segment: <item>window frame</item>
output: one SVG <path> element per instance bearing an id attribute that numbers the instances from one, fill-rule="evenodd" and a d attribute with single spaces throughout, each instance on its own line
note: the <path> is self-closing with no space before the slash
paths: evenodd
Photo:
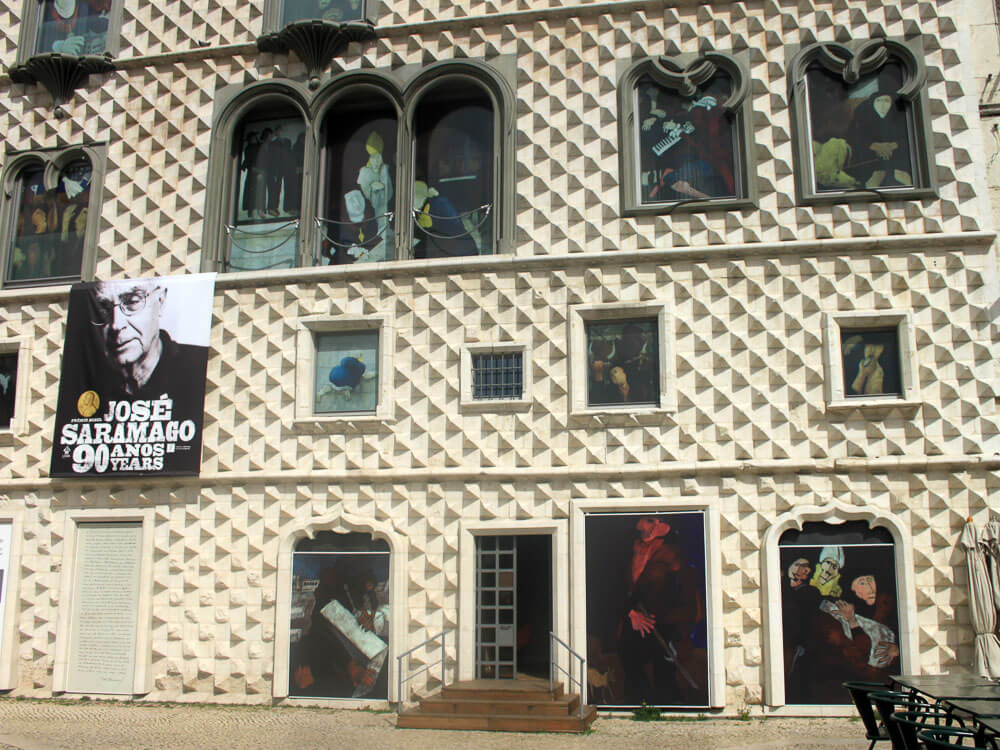
<path id="1" fill-rule="evenodd" d="M 306 133 L 297 263 L 293 270 L 304 271 L 330 270 L 332 266 L 316 265 L 318 234 L 316 223 L 325 178 L 323 133 L 325 117 L 336 110 L 337 101 L 369 88 L 373 95 L 383 96 L 396 107 L 398 118 L 397 163 L 394 174 L 396 181 L 393 201 L 395 241 L 394 259 L 379 262 L 447 262 L 447 259 L 416 260 L 413 251 L 413 222 L 414 116 L 423 96 L 456 80 L 478 86 L 490 100 L 493 108 L 493 245 L 489 256 L 512 254 L 515 231 L 515 126 L 516 100 L 512 83 L 516 76 L 516 62 L 513 56 L 504 56 L 488 62 L 467 59 L 443 61 L 426 66 L 409 66 L 395 71 L 377 70 L 352 71 L 335 74 L 319 86 L 311 86 L 309 81 L 273 80 L 224 87 L 218 92 L 214 114 L 207 183 L 221 188 L 208 191 L 206 200 L 201 270 L 228 273 L 265 274 L 269 271 L 229 272 L 229 241 L 227 233 L 237 190 L 237 137 L 244 119 L 269 100 L 296 108 L 303 118 Z"/>
<path id="2" fill-rule="evenodd" d="M 847 42 L 817 42 L 801 48 L 789 48 L 789 103 L 792 117 L 794 158 L 793 165 L 798 203 L 803 205 L 919 199 L 938 197 L 938 187 L 927 88 L 927 75 L 921 39 L 907 40 L 875 38 Z M 903 68 L 904 84 L 897 94 L 909 102 L 912 119 L 911 145 L 915 170 L 913 187 L 868 188 L 818 191 L 814 179 L 807 73 L 815 65 L 843 78 L 846 83 L 878 71 L 890 60 L 896 60 Z"/>
<path id="3" fill-rule="evenodd" d="M 262 34 L 277 32 L 284 28 L 280 25 L 283 13 L 285 0 L 265 0 L 262 25 Z M 374 25 L 380 14 L 382 0 L 361 0 L 364 4 L 364 13 L 358 19 L 345 19 L 345 23 L 360 21 L 369 23 Z M 323 20 L 303 18 L 297 21 Z"/>
<path id="4" fill-rule="evenodd" d="M 0 288 L 9 289 L 57 285 L 92 279 L 94 275 L 107 156 L 105 144 L 88 144 L 66 148 L 28 151 L 13 154 L 0 179 L 0 277 Z M 91 183 L 80 273 L 73 276 L 11 281 L 7 279 L 8 267 L 19 207 L 17 203 L 17 182 L 23 170 L 35 167 L 43 167 L 47 189 L 54 188 L 64 167 L 81 158 L 87 158 L 91 165 Z"/>
<path id="5" fill-rule="evenodd" d="M 41 0 L 24 0 L 23 12 L 15 61 L 16 64 L 22 64 L 32 58 L 52 52 L 40 52 L 36 50 L 37 41 L 45 3 Z M 112 0 L 111 7 L 108 14 L 109 22 L 106 38 L 105 51 L 98 54 L 112 57 L 118 57 L 121 47 L 121 32 L 124 0 Z"/>
<path id="6" fill-rule="evenodd" d="M 30 361 L 31 339 L 26 336 L 12 338 L 0 338 L 0 354 L 16 353 L 17 357 L 17 369 L 15 375 L 15 393 L 13 414 L 9 426 L 0 426 L 0 445 L 13 443 L 11 438 L 25 434 L 27 422 L 26 415 L 28 403 L 28 385 L 30 381 Z"/>
<path id="7" fill-rule="evenodd" d="M 376 315 L 363 317 L 318 315 L 301 318 L 297 321 L 296 330 L 294 423 L 298 426 L 391 421 L 394 414 L 392 383 L 394 378 L 392 367 L 392 355 L 395 345 L 388 316 Z M 332 333 L 371 332 L 375 331 L 378 335 L 377 403 L 373 411 L 339 412 L 315 412 L 315 382 L 316 334 Z"/>
<path id="8" fill-rule="evenodd" d="M 492 343 L 468 343 L 462 346 L 460 356 L 460 406 L 461 410 L 503 412 L 525 410 L 531 406 L 530 386 L 533 378 L 531 351 L 527 343 L 513 341 Z M 485 354 L 513 354 L 520 354 L 522 358 L 522 373 L 521 396 L 517 398 L 479 399 L 474 398 L 473 387 L 474 383 L 473 360 L 475 356 Z"/>
<path id="9" fill-rule="evenodd" d="M 745 52 L 737 55 L 719 51 L 707 51 L 671 56 L 645 57 L 629 65 L 620 77 L 618 87 L 620 196 L 622 214 L 626 216 L 662 215 L 678 212 L 697 212 L 755 207 L 758 199 L 757 165 L 752 126 L 752 103 L 750 93 L 750 76 Z M 720 71 L 729 75 L 733 84 L 732 93 L 722 107 L 736 119 L 734 134 L 736 197 L 705 199 L 695 198 L 654 203 L 641 203 L 638 187 L 641 170 L 638 160 L 637 127 L 638 113 L 636 94 L 638 85 L 643 78 L 650 78 L 658 85 L 682 93 L 710 80 Z"/>
<path id="10" fill-rule="evenodd" d="M 577 417 L 596 417 L 618 415 L 624 416 L 673 412 L 677 411 L 675 352 L 673 328 L 673 316 L 664 303 L 657 302 L 575 305 L 570 308 L 570 339 L 569 343 L 570 375 L 570 415 Z M 608 322 L 655 318 L 658 337 L 659 393 L 658 404 L 589 405 L 587 387 L 587 325 L 593 322 Z"/>
<path id="11" fill-rule="evenodd" d="M 882 408 L 915 407 L 920 403 L 919 381 L 917 370 L 915 333 L 911 311 L 853 311 L 841 313 L 827 313 L 824 317 L 825 394 L 827 411 L 848 411 L 856 409 L 875 410 Z M 897 332 L 900 379 L 902 393 L 898 395 L 866 396 L 846 396 L 845 377 L 841 344 L 841 334 L 844 329 L 857 330 L 895 328 Z"/>

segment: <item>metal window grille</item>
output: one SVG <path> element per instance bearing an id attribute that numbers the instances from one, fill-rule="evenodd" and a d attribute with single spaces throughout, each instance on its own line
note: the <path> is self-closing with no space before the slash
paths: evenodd
<path id="1" fill-rule="evenodd" d="M 522 397 L 523 387 L 523 356 L 521 352 L 474 354 L 472 358 L 473 382 L 472 395 L 475 400 L 505 399 L 518 399 Z"/>

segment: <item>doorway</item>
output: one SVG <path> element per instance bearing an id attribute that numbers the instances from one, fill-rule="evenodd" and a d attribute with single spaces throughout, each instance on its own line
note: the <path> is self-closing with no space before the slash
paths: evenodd
<path id="1" fill-rule="evenodd" d="M 481 679 L 515 679 L 521 676 L 548 677 L 550 649 L 549 634 L 552 629 L 552 536 L 545 534 L 529 535 L 480 536 L 476 537 L 476 678 Z"/>

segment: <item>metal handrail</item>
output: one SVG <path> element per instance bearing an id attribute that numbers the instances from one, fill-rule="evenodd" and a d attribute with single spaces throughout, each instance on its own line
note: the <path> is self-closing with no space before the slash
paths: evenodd
<path id="1" fill-rule="evenodd" d="M 549 678 L 550 690 L 554 690 L 555 680 L 555 670 L 557 669 L 565 674 L 571 686 L 576 683 L 579 687 L 580 693 L 579 713 L 581 720 L 584 715 L 584 698 L 585 662 L 584 658 L 558 637 L 555 633 L 550 631 L 550 673 Z M 567 652 L 578 660 L 580 669 L 579 672 L 580 676 L 578 681 L 571 672 L 565 669 L 557 663 L 553 641 L 567 650 Z"/>
<path id="2" fill-rule="evenodd" d="M 445 681 L 445 675 L 446 631 L 442 631 L 402 653 L 397 656 L 397 714 L 402 712 L 404 701 L 402 692 L 404 683 L 424 672 L 430 670 L 433 665 L 429 663 L 417 671 L 403 678 L 403 659 L 422 647 L 439 639 L 441 640 L 441 656 L 440 660 L 441 672 L 441 683 L 443 688 Z"/>

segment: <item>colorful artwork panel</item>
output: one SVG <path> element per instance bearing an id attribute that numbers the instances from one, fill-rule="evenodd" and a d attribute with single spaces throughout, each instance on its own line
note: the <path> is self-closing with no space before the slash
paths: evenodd
<path id="1" fill-rule="evenodd" d="M 890 675 L 900 671 L 899 633 L 894 548 L 891 541 L 881 541 L 869 534 L 866 542 L 851 538 L 843 529 L 816 523 L 817 530 L 803 534 L 783 535 L 779 548 L 786 703 L 795 705 L 842 704 L 851 702 L 841 683 L 849 680 L 887 682 Z"/>
<path id="2" fill-rule="evenodd" d="M 390 620 L 389 587 L 390 554 L 386 551 L 297 552 L 293 556 L 293 577 L 291 597 L 291 619 L 289 695 L 297 697 L 388 699 L 389 624 Z"/>
<path id="3" fill-rule="evenodd" d="M 587 400 L 588 406 L 607 406 L 630 404 L 659 404 L 659 345 L 657 319 L 652 318 L 607 322 L 590 322 L 586 324 L 588 363 L 588 381 Z"/>
<path id="4" fill-rule="evenodd" d="M 397 120 L 391 107 L 376 108 L 370 105 L 355 113 L 348 107 L 338 106 L 337 113 L 329 118 L 327 125 L 326 176 L 326 216 L 321 220 L 322 230 L 320 241 L 321 263 L 330 264 L 384 261 L 395 257 L 394 244 L 393 213 L 395 193 L 394 178 L 396 168 Z M 351 116 L 344 116 L 345 107 Z"/>
<path id="5" fill-rule="evenodd" d="M 418 109 L 416 119 L 417 136 L 413 193 L 415 258 L 432 258 L 488 254 L 493 252 L 493 107 L 478 89 L 469 89 L 465 99 L 457 92 L 444 101 L 428 101 Z"/>
<path id="6" fill-rule="evenodd" d="M 370 412 L 375 410 L 378 402 L 378 332 L 374 331 L 316 333 L 315 409 L 315 413 L 354 412 Z"/>
<path id="7" fill-rule="evenodd" d="M 647 79 L 641 79 L 636 87 L 638 140 L 640 192 L 642 204 L 652 204 L 697 199 L 732 198 L 737 196 L 735 175 L 737 171 L 736 120 L 724 111 L 723 105 L 731 94 L 732 82 L 726 74 L 719 72 L 690 98 Z"/>
<path id="8" fill-rule="evenodd" d="M 585 521 L 588 702 L 596 706 L 631 707 L 640 705 L 705 707 L 708 703 L 708 670 L 706 604 L 705 520 L 702 512 L 666 512 L 662 513 L 588 514 Z"/>
<path id="9" fill-rule="evenodd" d="M 808 92 L 815 190 L 819 192 L 913 187 L 916 172 L 912 156 L 913 117 L 910 103 L 896 94 L 903 85 L 903 69 L 897 62 L 889 62 L 878 71 L 863 76 L 853 85 L 846 84 L 843 79 L 818 66 L 810 68 L 806 76 Z"/>
<path id="10" fill-rule="evenodd" d="M 842 370 L 844 379 L 844 394 L 848 397 L 883 396 L 902 396 L 898 329 L 894 327 L 883 329 L 841 329 Z"/>
<path id="11" fill-rule="evenodd" d="M 107 48 L 107 38 L 112 0 L 45 0 L 42 4 L 38 41 L 36 48 L 36 54 L 56 52 L 71 55 L 101 55 Z"/>
<path id="12" fill-rule="evenodd" d="M 18 211 L 7 273 L 8 282 L 79 278 L 81 269 L 88 217 L 92 171 L 89 161 L 83 159 L 75 161 L 64 168 L 54 189 L 46 189 L 44 171 L 41 167 L 25 169 L 19 176 L 16 187 Z"/>

